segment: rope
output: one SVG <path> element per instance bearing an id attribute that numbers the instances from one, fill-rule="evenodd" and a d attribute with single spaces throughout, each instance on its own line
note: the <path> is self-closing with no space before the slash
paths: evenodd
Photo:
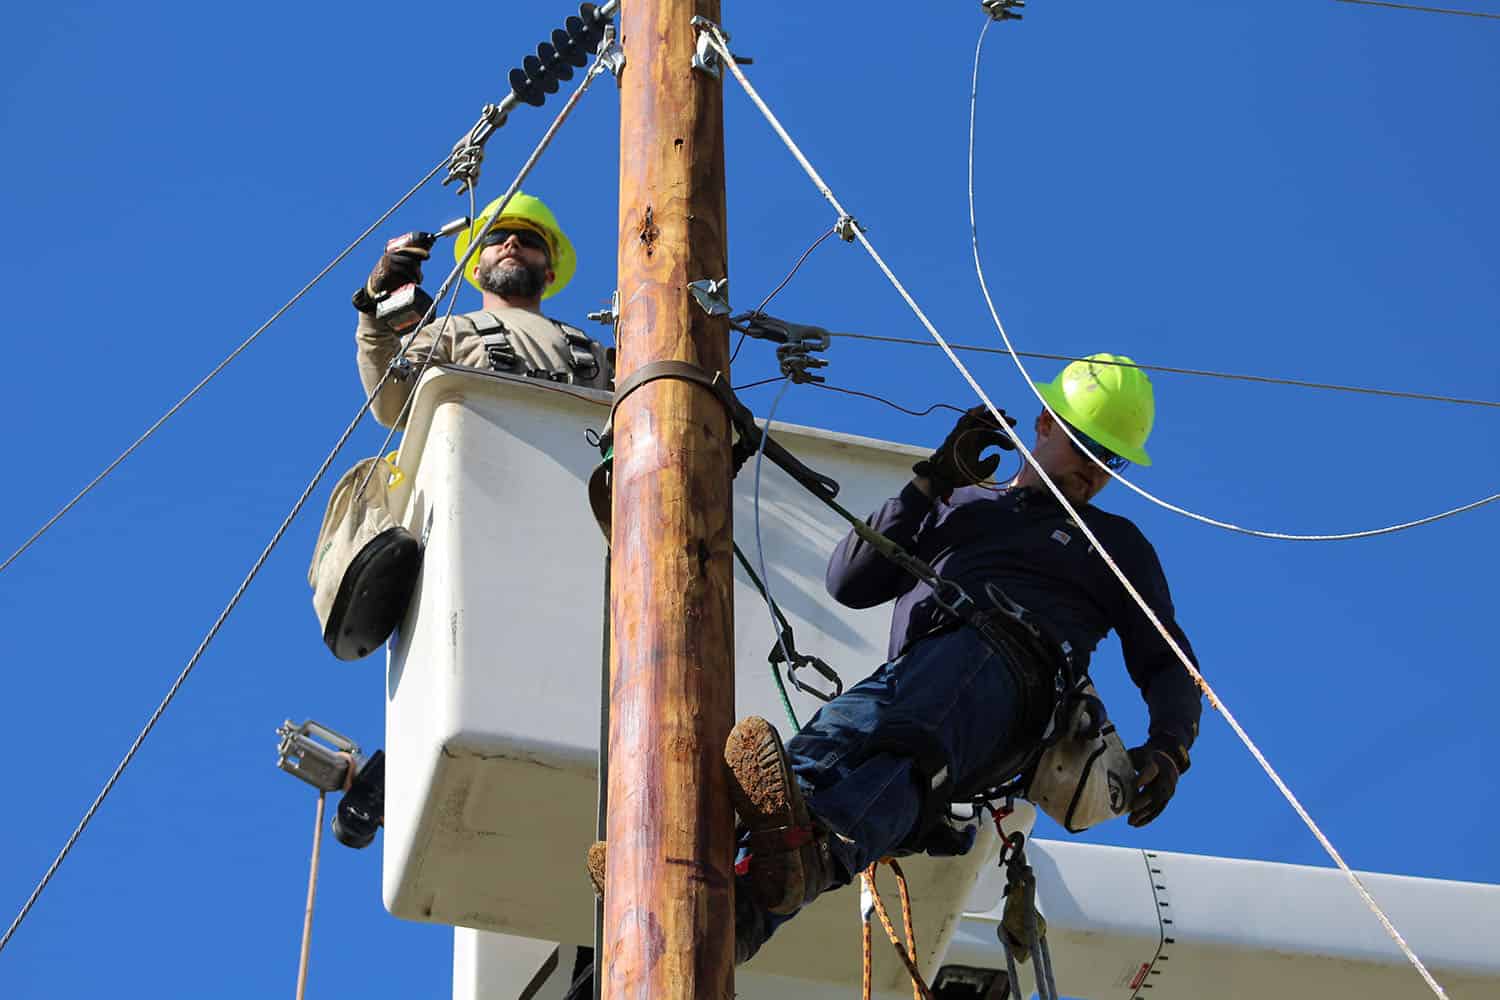
<path id="1" fill-rule="evenodd" d="M 395 370 L 392 366 L 382 376 L 338 439 L 255 562 L 104 785 L 0 940 L 0 953 L 17 930 L 158 722 L 299 513 L 352 435 Z M 511 193 L 530 170 L 601 64 L 596 62 L 527 162 Z M 450 273 L 434 300 L 433 310 L 467 262 L 467 256 Z M 392 437 L 388 436 L 377 453 L 384 454 Z M 397 423 L 404 418 L 411 403 L 410 395 Z M 471 241 L 470 254 L 474 252 L 480 241 Z M 406 353 L 404 344 L 397 361 Z"/>
<path id="2" fill-rule="evenodd" d="M 1091 359 L 1072 355 L 1009 350 L 975 345 L 951 344 L 952 349 L 959 352 L 969 352 L 1069 362 L 1091 360 L 1094 364 L 1136 368 L 1146 371 L 1245 382 L 1344 392 L 1391 398 L 1430 401 L 1500 409 L 1500 401 L 1487 400 L 1287 378 L 1150 364 L 1138 362 L 1130 363 L 1108 360 Z M 848 332 L 829 332 L 830 337 L 933 348 L 937 346 L 932 341 Z"/>
<path id="3" fill-rule="evenodd" d="M 1352 540 L 1390 534 L 1436 522 L 1500 500 L 1499 493 L 1432 515 L 1379 528 L 1331 534 L 1296 534 L 1248 528 L 1192 511 L 1158 497 L 1108 467 L 1080 443 L 1067 423 L 1060 418 L 1041 394 L 1028 370 L 1018 356 L 999 316 L 985 278 L 980 254 L 974 191 L 974 156 L 979 67 L 985 36 L 992 21 L 986 20 L 976 47 L 973 80 L 971 89 L 968 154 L 969 180 L 968 194 L 972 245 L 977 277 L 993 321 L 1012 359 L 1033 393 L 1082 454 L 1111 477 L 1142 497 L 1165 509 L 1196 521 L 1229 531 L 1256 537 L 1286 541 L 1322 542 Z M 950 353 L 950 358 L 958 365 L 957 358 Z"/>
<path id="4" fill-rule="evenodd" d="M 1447 996 L 1372 896 L 1204 678 L 1194 664 L 1092 531 L 1012 428 L 1004 421 L 995 405 L 869 241 L 862 228 L 854 227 L 855 237 L 982 402 L 986 405 L 1026 462 L 1035 468 L 1042 482 L 1076 524 L 1188 672 L 1210 703 L 1222 716 L 1350 882 L 1437 997 L 1447 1000 Z M 723 62 L 841 218 L 850 215 L 839 202 L 732 59 L 720 32 L 712 26 L 704 30 L 711 45 L 720 52 Z"/>
<path id="5" fill-rule="evenodd" d="M 306 284 L 169 409 L 81 490 L 38 529 L 0 565 L 0 572 L 4 571 L 122 463 L 266 331 L 273 324 L 435 176 L 449 162 L 447 157 L 430 171 L 336 256 Z"/>
<path id="6" fill-rule="evenodd" d="M 309 958 L 314 905 L 316 894 L 321 852 L 322 832 L 326 800 L 326 791 L 319 789 L 317 804 L 311 863 L 304 918 L 295 1000 L 304 1000 Z"/>
<path id="7" fill-rule="evenodd" d="M 891 858 L 886 858 L 872 864 L 861 873 L 862 882 L 875 913 L 879 918 L 896 952 L 911 978 L 914 1000 L 935 1000 L 934 994 L 926 984 L 915 961 L 916 946 L 908 886 L 904 873 L 897 861 Z M 887 864 L 895 874 L 901 901 L 906 943 L 902 944 L 880 896 L 876 882 L 876 873 L 880 863 Z M 864 999 L 870 1000 L 872 979 L 871 970 L 871 937 L 869 920 L 867 916 L 863 921 L 864 973 Z"/>

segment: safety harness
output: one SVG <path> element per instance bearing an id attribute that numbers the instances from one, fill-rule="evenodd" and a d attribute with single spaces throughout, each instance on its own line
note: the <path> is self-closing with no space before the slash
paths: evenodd
<path id="1" fill-rule="evenodd" d="M 1052 637 L 1046 623 L 990 583 L 985 588 L 986 605 L 978 603 L 958 584 L 939 575 L 932 567 L 837 503 L 839 483 L 810 469 L 767 434 L 733 392 L 723 374 L 680 361 L 658 361 L 640 367 L 618 385 L 608 425 L 591 439 L 602 456 L 587 485 L 591 507 L 605 538 L 609 538 L 614 413 L 632 392 L 651 381 L 670 378 L 689 382 L 708 390 L 724 407 L 737 434 L 731 456 L 734 475 L 758 450 L 844 521 L 867 546 L 929 587 L 945 618 L 913 643 L 964 627 L 974 628 L 1016 671 L 1029 732 L 1023 749 L 988 763 L 977 778 L 957 787 L 946 751 L 933 733 L 909 726 L 868 741 L 859 752 L 861 760 L 890 751 L 912 760 L 926 790 L 921 818 L 902 848 L 903 853 L 962 854 L 972 845 L 976 832 L 971 821 L 955 825 L 949 809 L 954 801 L 970 801 L 979 807 L 1024 796 L 1046 754 L 1064 741 L 1102 739 L 1106 717 L 1085 672 L 1076 669 L 1068 642 Z M 795 665 L 812 666 L 831 680 L 838 675 L 816 657 L 793 658 L 792 680 L 801 690 L 809 690 L 795 679 Z M 1065 826 L 1075 832 L 1094 824 L 1074 825 L 1078 818 L 1067 810 Z M 1067 758 L 1096 764 L 1104 755 L 1084 753 Z M 764 595 L 764 588 L 736 546 L 741 563 Z M 790 626 L 777 615 L 790 654 Z M 1091 781 L 1088 772 L 1075 777 L 1080 788 Z M 1043 804 L 1048 813 L 1063 823 L 1065 817 Z M 1081 731 L 1076 721 L 1081 718 L 1089 721 Z M 776 664 L 780 649 L 771 654 Z"/>
<path id="2" fill-rule="evenodd" d="M 569 371 L 565 372 L 553 369 L 525 366 L 512 341 L 514 335 L 498 317 L 487 311 L 470 316 L 476 332 L 482 339 L 492 370 L 567 383 L 594 381 L 600 373 L 599 363 L 593 349 L 593 341 L 582 332 L 556 320 L 551 320 L 563 337 L 568 355 Z"/>

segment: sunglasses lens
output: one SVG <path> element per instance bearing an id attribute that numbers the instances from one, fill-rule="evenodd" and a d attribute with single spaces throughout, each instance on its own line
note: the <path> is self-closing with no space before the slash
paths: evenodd
<path id="1" fill-rule="evenodd" d="M 544 237 L 532 230 L 524 229 L 493 228 L 486 233 L 483 239 L 483 245 L 488 246 L 501 245 L 513 236 L 521 246 L 536 250 L 549 250 L 548 245 Z"/>
<path id="2" fill-rule="evenodd" d="M 1078 442 L 1089 452 L 1113 472 L 1122 472 L 1131 464 L 1129 460 L 1113 452 L 1076 428 L 1072 428 Z"/>

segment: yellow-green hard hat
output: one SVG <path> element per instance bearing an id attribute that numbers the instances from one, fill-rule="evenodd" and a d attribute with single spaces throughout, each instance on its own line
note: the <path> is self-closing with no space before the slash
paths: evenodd
<path id="1" fill-rule="evenodd" d="M 548 298 L 562 290 L 571 280 L 576 270 L 577 260 L 573 246 L 561 228 L 551 210 L 538 198 L 517 191 L 506 206 L 502 215 L 490 222 L 490 227 L 521 224 L 538 231 L 546 238 L 551 248 L 551 267 L 556 277 L 543 292 L 542 298 Z M 462 260 L 472 241 L 480 236 L 478 225 L 497 208 L 501 199 L 496 199 L 489 203 L 468 229 L 457 234 L 454 245 L 455 262 Z M 464 276 L 469 283 L 482 291 L 477 276 L 479 252 L 476 252 L 465 268 Z"/>
<path id="2" fill-rule="evenodd" d="M 1148 376 L 1127 356 L 1099 353 L 1067 365 L 1052 382 L 1038 385 L 1038 390 L 1057 416 L 1110 450 L 1136 464 L 1149 467 L 1152 463 L 1144 448 L 1154 422 L 1154 395 Z"/>

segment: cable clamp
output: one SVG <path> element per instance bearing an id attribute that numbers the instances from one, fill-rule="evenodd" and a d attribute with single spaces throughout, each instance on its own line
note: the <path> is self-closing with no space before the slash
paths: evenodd
<path id="1" fill-rule="evenodd" d="M 277 765 L 282 770 L 324 792 L 336 791 L 345 787 L 351 766 L 358 767 L 362 762 L 358 745 L 348 738 L 312 720 L 308 720 L 298 725 L 287 719 L 277 731 L 280 738 Z"/>
<path id="2" fill-rule="evenodd" d="M 813 352 L 828 350 L 831 342 L 829 331 L 820 327 L 793 323 L 758 312 L 751 312 L 731 319 L 734 328 L 752 337 L 777 343 L 776 355 L 783 375 L 796 384 L 821 383 L 826 379 L 809 371 L 826 367 L 829 363 L 824 359 L 812 356 Z"/>
<path id="3" fill-rule="evenodd" d="M 692 26 L 699 31 L 692 61 L 692 68 L 717 80 L 722 79 L 722 67 L 718 54 L 709 33 L 717 36 L 726 46 L 730 36 L 716 23 L 701 16 L 694 16 L 691 21 Z"/>
<path id="4" fill-rule="evenodd" d="M 728 316 L 731 311 L 728 299 L 728 278 L 718 279 L 703 279 L 689 283 L 688 287 L 690 294 L 700 307 L 710 316 Z"/>
<path id="5" fill-rule="evenodd" d="M 486 104 L 481 111 L 479 119 L 466 135 L 454 144 L 449 158 L 448 173 L 442 183 L 444 187 L 455 181 L 460 181 L 456 193 L 463 194 L 477 186 L 484 155 L 484 146 L 493 134 L 506 123 L 509 113 L 520 103 L 515 94 L 509 94 L 498 104 Z"/>
<path id="6" fill-rule="evenodd" d="M 1019 20 L 1023 19 L 1023 15 L 1018 12 L 1026 6 L 1026 0 L 981 0 L 981 7 L 994 21 Z"/>
<path id="7" fill-rule="evenodd" d="M 625 53 L 617 38 L 617 31 L 614 23 L 610 22 L 605 27 L 604 34 L 597 51 L 597 61 L 612 73 L 618 83 L 621 79 L 627 62 Z"/>
<path id="8" fill-rule="evenodd" d="M 858 233 L 864 232 L 864 227 L 850 215 L 842 215 L 835 224 L 834 232 L 843 242 L 854 242 L 857 237 Z"/>

